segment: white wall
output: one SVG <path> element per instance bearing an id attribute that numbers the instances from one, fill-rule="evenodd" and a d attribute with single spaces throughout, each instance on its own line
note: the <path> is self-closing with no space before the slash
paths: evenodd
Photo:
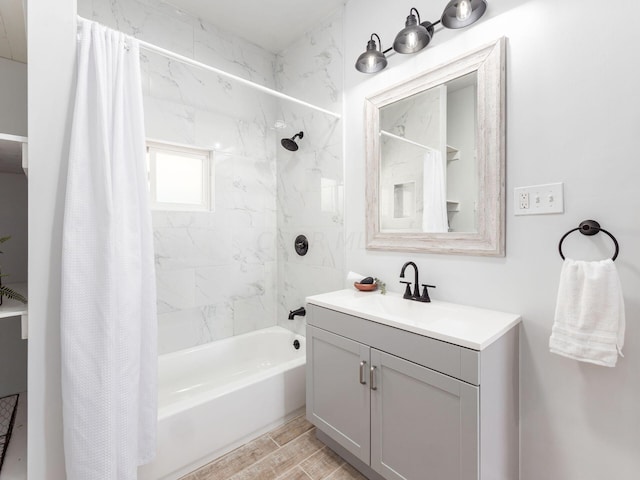
<path id="1" fill-rule="evenodd" d="M 28 76 L 29 188 L 28 222 L 29 226 L 29 295 L 28 404 L 28 474 L 30 480 L 61 480 L 65 478 L 62 438 L 60 367 L 60 287 L 60 262 L 62 219 L 68 152 L 68 140 L 75 70 L 76 12 L 75 0 L 29 0 L 27 15 L 29 63 Z"/>
<path id="2" fill-rule="evenodd" d="M 640 73 L 633 46 L 640 44 L 640 32 L 631 21 L 602 21 L 607 12 L 602 2 L 574 0 L 490 1 L 487 15 L 477 24 L 461 32 L 438 30 L 430 46 L 415 56 L 391 56 L 388 69 L 372 77 L 357 72 L 352 65 L 374 30 L 382 37 L 384 48 L 389 47 L 414 2 L 406 1 L 350 0 L 345 9 L 345 106 L 346 230 L 346 265 L 348 270 L 367 271 L 385 280 L 390 290 L 401 291 L 397 280 L 402 263 L 412 259 L 419 265 L 422 281 L 437 285 L 432 298 L 520 313 L 523 318 L 521 334 L 521 480 L 557 479 L 567 480 L 636 479 L 640 471 L 640 375 L 637 370 L 640 360 L 640 251 L 637 247 L 640 236 L 638 180 L 640 174 L 638 126 L 640 122 Z M 485 258 L 445 255 L 372 252 L 364 248 L 365 217 L 364 190 L 363 97 L 502 36 L 507 36 L 507 241 L 505 258 Z M 556 248 L 561 235 L 587 217 L 598 220 L 620 240 L 621 254 L 616 262 L 624 289 L 628 324 L 624 358 L 612 369 L 584 364 L 549 354 L 548 347 L 561 261 Z M 513 217 L 513 187 L 557 181 L 565 183 L 565 213 L 560 215 Z M 575 234 L 564 243 L 565 253 L 576 258 L 601 258 L 610 255 L 613 247 L 604 235 L 588 238 Z M 423 19 L 437 19 L 445 1 L 418 6 Z M 640 4 L 625 0 L 623 11 L 630 20 L 640 15 Z M 597 25 L 597 41 L 585 42 L 585 29 Z"/>
<path id="3" fill-rule="evenodd" d="M 3 58 L 0 57 L 0 133 L 6 133 L 16 135 L 26 136 L 27 132 L 27 65 L 23 63 Z M 5 112 L 11 112 L 10 116 Z"/>

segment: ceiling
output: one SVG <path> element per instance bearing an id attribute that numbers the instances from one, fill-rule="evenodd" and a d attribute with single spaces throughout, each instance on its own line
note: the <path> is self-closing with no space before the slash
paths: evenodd
<path id="1" fill-rule="evenodd" d="M 27 48 L 26 29 L 24 0 L 0 0 L 0 57 L 24 63 L 27 63 Z"/>
<path id="2" fill-rule="evenodd" d="M 275 0 L 270 1 L 258 0 L 207 1 L 202 0 L 167 0 L 170 4 L 184 11 L 197 16 L 227 31 L 261 46 L 267 50 L 277 54 L 308 31 L 316 24 L 343 5 L 347 0 Z"/>

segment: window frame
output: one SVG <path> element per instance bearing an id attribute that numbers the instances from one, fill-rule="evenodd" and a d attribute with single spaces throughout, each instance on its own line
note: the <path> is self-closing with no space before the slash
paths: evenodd
<path id="1" fill-rule="evenodd" d="M 213 169 L 212 165 L 213 161 L 213 150 L 204 148 L 155 140 L 147 139 L 146 144 L 150 206 L 151 210 L 158 211 L 164 211 L 209 212 L 214 211 L 214 188 Z M 157 201 L 157 168 L 155 154 L 165 152 L 173 154 L 178 154 L 184 157 L 198 159 L 202 160 L 202 200 L 199 204 L 191 203 L 167 202 Z"/>

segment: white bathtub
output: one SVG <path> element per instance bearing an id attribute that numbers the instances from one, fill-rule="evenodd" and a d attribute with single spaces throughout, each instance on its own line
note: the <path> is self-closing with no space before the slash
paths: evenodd
<path id="1" fill-rule="evenodd" d="M 302 409 L 305 403 L 305 338 L 280 327 L 272 327 L 200 346 L 159 356 L 158 454 L 155 461 L 139 469 L 139 480 L 176 479 L 271 429 Z M 297 351 L 292 344 L 297 339 L 301 344 Z"/>

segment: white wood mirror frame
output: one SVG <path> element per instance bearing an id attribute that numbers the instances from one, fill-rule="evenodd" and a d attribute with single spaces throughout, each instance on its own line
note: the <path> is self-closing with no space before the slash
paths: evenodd
<path id="1" fill-rule="evenodd" d="M 365 98 L 367 240 L 367 248 L 375 250 L 462 254 L 489 256 L 504 256 L 505 238 L 505 53 L 506 38 L 501 38 L 491 44 L 471 52 L 446 64 L 427 71 L 415 77 Z M 381 156 L 380 133 L 380 108 L 473 72 L 477 73 L 477 109 L 476 152 L 478 191 L 475 232 L 420 233 L 399 232 L 383 232 L 380 228 L 380 174 Z"/>

